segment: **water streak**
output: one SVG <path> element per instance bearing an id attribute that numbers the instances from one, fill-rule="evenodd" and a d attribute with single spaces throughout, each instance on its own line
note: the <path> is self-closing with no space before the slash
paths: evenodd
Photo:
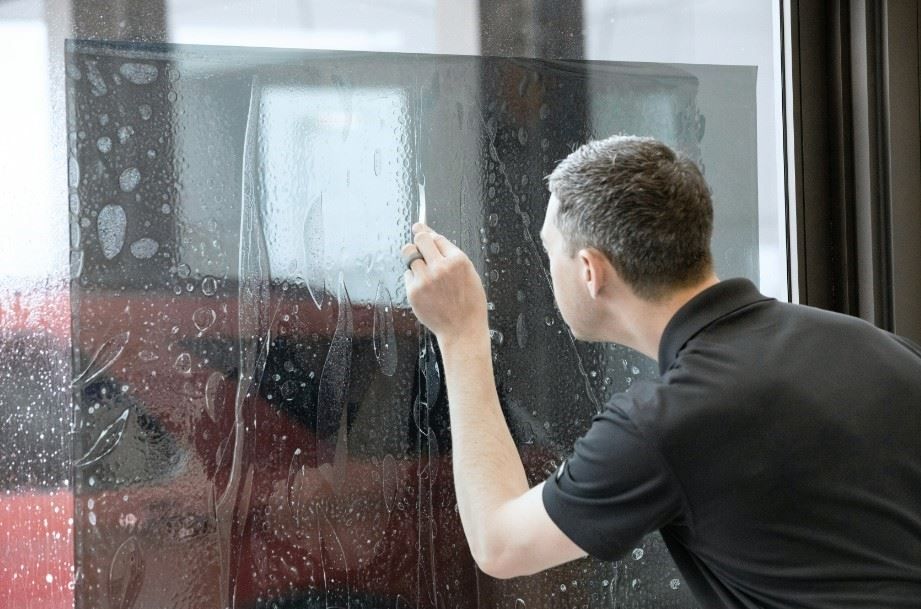
<path id="1" fill-rule="evenodd" d="M 399 484 L 397 467 L 395 458 L 389 454 L 383 458 L 382 467 L 382 490 L 385 507 L 388 512 L 392 512 L 396 505 L 396 498 Z"/>
<path id="2" fill-rule="evenodd" d="M 318 392 L 317 421 L 317 466 L 336 462 L 340 437 L 339 432 L 347 412 L 348 388 L 351 370 L 353 331 L 353 322 L 351 301 L 342 275 L 340 274 L 339 285 L 337 325 L 322 369 Z"/>
<path id="3" fill-rule="evenodd" d="M 125 540 L 119 547 L 113 555 L 108 574 L 108 590 L 109 606 L 113 609 L 127 609 L 133 605 L 139 594 L 142 585 L 145 570 L 143 556 L 137 537 L 132 536 Z"/>
<path id="4" fill-rule="evenodd" d="M 523 226 L 526 246 L 532 255 L 548 289 L 553 292 L 552 281 L 549 271 L 544 265 L 534 237 L 531 233 L 529 216 L 521 207 L 521 197 L 517 194 L 506 169 L 506 165 L 500 158 L 496 144 L 496 129 L 490 129 L 481 110 L 479 114 L 481 123 L 488 135 L 488 147 L 489 155 L 496 164 L 509 194 L 512 198 L 514 211 L 519 216 Z M 601 412 L 602 406 L 591 385 L 588 373 L 577 347 L 572 333 L 567 331 L 566 334 L 583 380 L 585 391 L 589 399 L 595 407 L 597 412 Z"/>
<path id="5" fill-rule="evenodd" d="M 324 587 L 328 595 L 329 589 L 340 590 L 344 588 L 346 596 L 345 609 L 350 608 L 350 580 L 348 560 L 340 538 L 333 524 L 324 511 L 318 517 L 319 540 L 321 547 L 321 554 L 324 571 L 324 577 L 329 577 L 329 581 L 324 581 Z M 337 581 L 335 575 L 340 573 L 344 574 L 344 581 Z M 333 607 L 329 604 L 327 595 L 327 607 Z"/>
<path id="6" fill-rule="evenodd" d="M 519 348 L 525 349 L 527 343 L 527 331 L 526 320 L 524 312 L 520 312 L 516 322 L 516 335 Z"/>
<path id="7" fill-rule="evenodd" d="M 233 537 L 241 534 L 240 527 L 234 528 L 235 514 L 241 504 L 240 491 L 243 476 L 247 422 L 244 416 L 244 407 L 246 400 L 256 395 L 269 348 L 267 311 L 270 279 L 267 248 L 256 185 L 257 169 L 257 148 L 256 133 L 259 109 L 259 82 L 253 77 L 244 140 L 241 185 L 241 211 L 239 253 L 238 313 L 238 349 L 239 358 L 237 387 L 234 402 L 234 444 L 229 477 L 225 488 L 213 500 L 214 516 L 218 532 L 218 546 L 220 557 L 220 587 L 222 607 L 228 607 L 233 587 L 231 580 L 231 550 Z"/>
<path id="8" fill-rule="evenodd" d="M 393 376 L 397 368 L 397 345 L 394 324 L 392 296 L 381 280 L 378 285 L 375 303 L 373 321 L 373 340 L 374 352 L 382 372 L 387 376 Z"/>
<path id="9" fill-rule="evenodd" d="M 216 371 L 210 374 L 206 382 L 205 391 L 205 410 L 207 414 L 212 421 L 216 421 L 219 407 L 223 405 L 224 387 L 225 386 L 224 375 Z"/>
<path id="10" fill-rule="evenodd" d="M 431 333 L 425 331 L 425 353 L 423 369 L 423 373 L 425 384 L 425 399 L 427 407 L 431 407 L 435 405 L 441 393 L 442 383 L 441 372 Z"/>
<path id="11" fill-rule="evenodd" d="M 93 380 L 113 365 L 123 352 L 130 338 L 130 331 L 124 331 L 109 338 L 101 345 L 86 368 L 73 380 L 72 385 L 76 385 L 80 383 L 86 384 Z"/>
<path id="12" fill-rule="evenodd" d="M 308 207 L 303 226 L 303 245 L 305 265 L 305 273 L 308 291 L 317 309 L 322 309 L 326 288 L 323 267 L 325 259 L 325 236 L 324 225 L 323 196 L 322 194 Z"/>
<path id="13" fill-rule="evenodd" d="M 84 455 L 73 464 L 77 467 L 85 467 L 97 462 L 113 451 L 121 440 L 125 430 L 130 410 L 126 409 L 122 413 L 115 421 L 104 429 L 92 446 Z"/>

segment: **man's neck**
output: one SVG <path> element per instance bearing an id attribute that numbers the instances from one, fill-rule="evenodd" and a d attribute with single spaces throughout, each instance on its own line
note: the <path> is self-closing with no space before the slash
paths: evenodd
<path id="1" fill-rule="evenodd" d="M 700 293 L 719 282 L 715 275 L 710 275 L 704 280 L 692 286 L 674 291 L 665 298 L 657 301 L 649 301 L 630 294 L 624 302 L 618 304 L 618 314 L 629 334 L 627 346 L 633 348 L 654 360 L 658 360 L 659 347 L 665 328 L 678 310 Z"/>

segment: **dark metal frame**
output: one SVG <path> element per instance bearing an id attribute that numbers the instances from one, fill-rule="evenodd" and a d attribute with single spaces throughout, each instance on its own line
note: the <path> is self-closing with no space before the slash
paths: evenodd
<path id="1" fill-rule="evenodd" d="M 921 59 L 919 39 L 921 8 L 915 0 L 789 0 L 792 88 L 786 93 L 792 97 L 792 156 L 788 162 L 795 175 L 793 194 L 798 257 L 793 261 L 800 302 L 863 317 L 881 327 L 919 341 L 921 335 L 921 237 Z"/>

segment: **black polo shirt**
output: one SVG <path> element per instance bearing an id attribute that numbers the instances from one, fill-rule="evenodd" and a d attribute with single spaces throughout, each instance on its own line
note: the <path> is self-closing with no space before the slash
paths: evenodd
<path id="1" fill-rule="evenodd" d="M 692 592 L 704 607 L 779 608 L 921 607 L 921 348 L 858 319 L 766 298 L 746 279 L 724 281 L 699 294 L 676 313 L 663 334 L 659 353 L 660 383 L 637 383 L 627 392 L 614 397 L 575 445 L 572 457 L 544 483 L 543 500 L 548 513 L 561 530 L 590 555 L 604 560 L 618 560 L 648 533 L 658 528 Z"/>

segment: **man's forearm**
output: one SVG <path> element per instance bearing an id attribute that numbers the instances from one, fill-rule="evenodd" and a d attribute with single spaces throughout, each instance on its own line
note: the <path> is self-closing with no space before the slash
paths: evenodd
<path id="1" fill-rule="evenodd" d="M 484 327 L 481 332 L 471 333 L 459 338 L 439 341 L 443 358 L 450 409 L 455 484 L 459 513 L 471 551 L 479 564 L 491 560 L 502 551 L 502 532 L 490 526 L 490 519 L 501 505 L 520 496 L 528 490 L 528 483 L 521 460 L 500 407 L 495 387 L 488 330 Z"/>

